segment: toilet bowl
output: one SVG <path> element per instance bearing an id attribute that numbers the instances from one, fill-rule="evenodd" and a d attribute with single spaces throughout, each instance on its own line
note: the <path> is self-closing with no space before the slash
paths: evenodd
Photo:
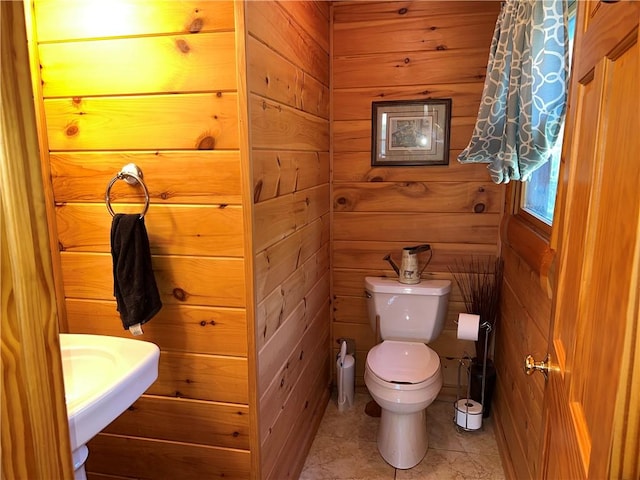
<path id="1" fill-rule="evenodd" d="M 369 350 L 366 361 L 364 381 L 372 397 L 381 408 L 381 417 L 377 441 L 379 451 L 384 460 L 396 468 L 405 469 L 411 468 L 418 464 L 426 454 L 428 443 L 426 419 L 426 409 L 436 398 L 443 384 L 440 362 L 438 355 L 424 343 L 387 340 Z"/>
<path id="2" fill-rule="evenodd" d="M 381 408 L 381 419 L 377 438 L 378 449 L 384 460 L 396 468 L 407 469 L 418 464 L 426 453 L 428 446 L 426 408 L 434 401 L 442 387 L 443 381 L 439 355 L 426 345 L 439 336 L 444 326 L 451 283 L 447 280 L 424 280 L 417 284 L 402 284 L 393 279 L 378 277 L 365 277 L 365 294 L 371 327 L 383 341 L 368 352 L 365 368 L 365 383 L 371 395 Z"/>

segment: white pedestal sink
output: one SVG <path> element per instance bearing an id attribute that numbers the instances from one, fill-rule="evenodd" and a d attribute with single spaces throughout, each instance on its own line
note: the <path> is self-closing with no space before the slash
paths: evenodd
<path id="1" fill-rule="evenodd" d="M 64 383 L 72 452 L 76 480 L 86 480 L 84 464 L 88 455 L 86 443 L 129 407 L 156 380 L 158 373 L 159 349 L 155 344 L 139 340 L 107 336 L 78 334 L 60 334 L 61 352 L 63 367 Z"/>

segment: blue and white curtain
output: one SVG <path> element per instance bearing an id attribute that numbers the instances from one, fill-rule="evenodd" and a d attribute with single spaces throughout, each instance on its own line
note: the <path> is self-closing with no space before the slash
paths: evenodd
<path id="1" fill-rule="evenodd" d="M 566 0 L 508 0 L 503 3 L 492 41 L 482 100 L 473 136 L 468 146 L 457 158 L 462 163 L 487 163 L 492 179 L 496 183 L 507 183 L 511 180 L 527 181 L 533 172 L 549 160 L 551 150 L 560 136 L 565 114 L 569 71 L 569 49 Z"/>

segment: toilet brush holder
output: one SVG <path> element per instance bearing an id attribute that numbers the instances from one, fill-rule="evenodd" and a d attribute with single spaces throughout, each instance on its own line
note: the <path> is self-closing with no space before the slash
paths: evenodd
<path id="1" fill-rule="evenodd" d="M 339 411 L 342 412 L 350 408 L 354 405 L 355 379 L 355 360 L 353 356 L 346 354 L 343 358 L 339 357 L 336 363 L 337 372 L 338 394 L 337 402 Z"/>

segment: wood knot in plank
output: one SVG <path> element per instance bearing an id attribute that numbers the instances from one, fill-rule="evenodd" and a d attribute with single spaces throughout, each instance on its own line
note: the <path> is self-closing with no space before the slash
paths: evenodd
<path id="1" fill-rule="evenodd" d="M 177 39 L 176 42 L 176 46 L 182 53 L 186 54 L 190 52 L 190 47 L 187 42 L 183 39 Z"/>
<path id="2" fill-rule="evenodd" d="M 437 51 L 443 51 L 447 50 L 447 47 L 444 45 L 437 45 L 436 48 Z"/>
<path id="3" fill-rule="evenodd" d="M 174 288 L 172 292 L 172 293 L 174 297 L 175 298 L 180 301 L 184 301 L 186 300 L 188 296 L 186 292 L 183 289 L 179 288 Z"/>
<path id="4" fill-rule="evenodd" d="M 339 196 L 341 197 L 336 198 L 334 202 L 334 208 L 337 210 L 343 211 L 350 210 L 351 208 L 351 203 L 348 198 L 344 196 Z"/>
<path id="5" fill-rule="evenodd" d="M 197 149 L 200 150 L 214 150 L 215 146 L 215 139 L 213 136 L 209 135 L 203 135 L 205 136 L 201 136 L 198 140 Z"/>
<path id="6" fill-rule="evenodd" d="M 398 10 L 398 14 L 401 15 L 406 15 L 404 14 L 408 13 L 408 9 L 406 8 L 401 8 Z"/>
<path id="7" fill-rule="evenodd" d="M 70 124 L 72 125 L 68 125 L 65 131 L 65 134 L 69 137 L 73 137 L 78 135 L 79 133 L 79 127 L 75 124 Z"/>
<path id="8" fill-rule="evenodd" d="M 368 179 L 369 182 L 382 182 L 384 180 L 383 177 L 379 176 L 373 176 Z"/>
<path id="9" fill-rule="evenodd" d="M 474 212 L 477 213 L 482 213 L 485 211 L 486 207 L 484 203 L 478 203 L 474 205 Z"/>
<path id="10" fill-rule="evenodd" d="M 189 26 L 189 32 L 192 33 L 198 33 L 202 30 L 204 23 L 203 19 L 199 18 L 197 18 L 193 20 Z"/>
<path id="11" fill-rule="evenodd" d="M 425 183 L 419 182 L 403 182 L 396 184 L 395 189 L 399 190 L 399 193 L 405 196 L 409 197 L 418 198 L 422 197 L 429 192 L 429 189 Z"/>

